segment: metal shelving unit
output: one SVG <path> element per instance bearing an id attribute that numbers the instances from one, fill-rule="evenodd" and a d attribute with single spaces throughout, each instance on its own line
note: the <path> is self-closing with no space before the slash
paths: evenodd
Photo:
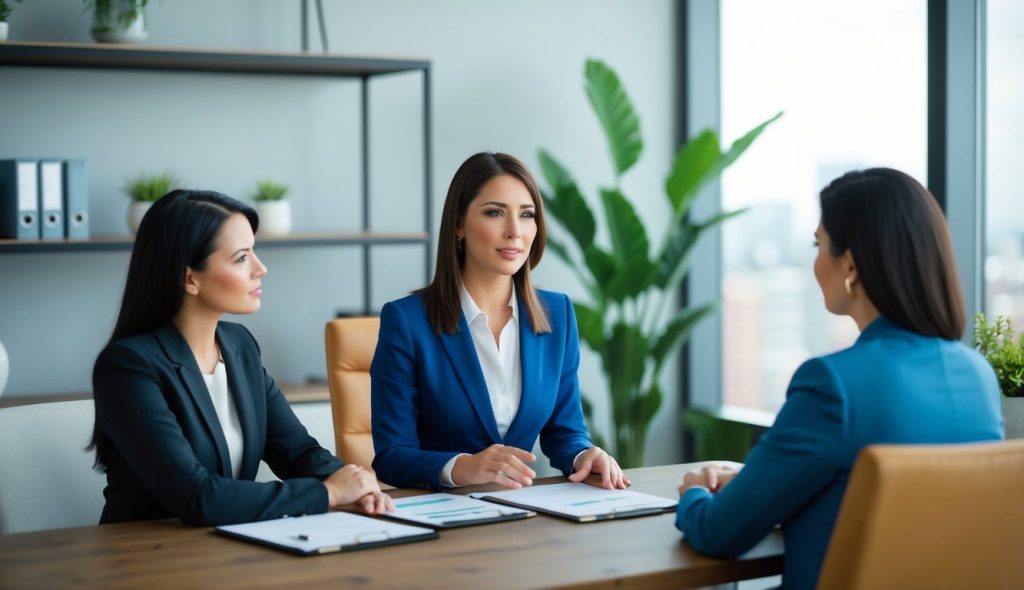
<path id="1" fill-rule="evenodd" d="M 310 76 L 358 79 L 361 85 L 360 100 L 362 171 L 362 231 L 299 233 L 280 238 L 260 238 L 260 248 L 347 246 L 361 247 L 363 256 L 363 312 L 371 314 L 370 248 L 374 246 L 404 244 L 422 244 L 424 252 L 423 264 L 425 281 L 430 279 L 432 264 L 432 186 L 431 75 L 431 61 L 424 59 L 296 53 L 209 50 L 165 47 L 100 45 L 93 44 L 16 42 L 0 44 L 0 66 L 151 71 L 200 72 L 249 75 Z M 369 145 L 370 139 L 368 85 L 372 77 L 418 71 L 422 76 L 423 140 L 423 232 L 375 232 L 371 230 Z M 132 238 L 123 236 L 107 237 L 98 236 L 87 240 L 0 240 L 0 254 L 60 252 L 118 251 L 131 250 Z"/>

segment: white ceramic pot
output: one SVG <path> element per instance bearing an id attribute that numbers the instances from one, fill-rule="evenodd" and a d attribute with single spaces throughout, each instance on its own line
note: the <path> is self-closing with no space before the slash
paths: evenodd
<path id="1" fill-rule="evenodd" d="M 1024 397 L 1002 397 L 1002 409 L 1005 425 L 1005 438 L 1009 439 L 1014 438 L 1024 438 Z"/>
<path id="2" fill-rule="evenodd" d="M 0 41 L 6 41 L 8 37 L 8 23 L 5 21 L 0 21 Z"/>
<path id="3" fill-rule="evenodd" d="M 102 43 L 120 43 L 125 44 L 140 43 L 148 37 L 148 33 L 144 8 L 140 7 L 135 7 L 135 18 L 126 26 L 120 19 L 120 12 L 126 9 L 118 4 L 129 5 L 135 3 L 135 0 L 121 0 L 121 2 L 113 2 L 113 7 L 108 11 L 94 11 L 91 33 L 95 41 Z"/>
<path id="4" fill-rule="evenodd" d="M 289 201 L 283 199 L 275 201 L 261 201 L 257 202 L 257 210 L 259 217 L 259 228 L 258 233 L 262 236 L 283 236 L 290 233 L 292 225 L 292 218 L 290 205 Z"/>
<path id="5" fill-rule="evenodd" d="M 146 201 L 132 201 L 128 209 L 127 216 L 127 223 L 133 236 L 136 234 L 143 218 L 153 203 Z"/>
<path id="6" fill-rule="evenodd" d="M 1 341 L 0 343 L 0 395 L 2 395 L 9 377 L 9 357 Z"/>

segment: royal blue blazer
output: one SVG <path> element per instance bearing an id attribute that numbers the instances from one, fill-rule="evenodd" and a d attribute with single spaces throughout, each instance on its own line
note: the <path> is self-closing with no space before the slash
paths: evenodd
<path id="1" fill-rule="evenodd" d="M 152 332 L 119 340 L 106 346 L 96 361 L 93 376 L 96 423 L 112 442 L 113 451 L 107 461 L 105 499 L 101 523 L 174 517 L 195 525 L 228 524 L 327 511 L 328 495 L 322 480 L 343 466 L 341 462 L 312 438 L 295 416 L 287 400 L 262 366 L 258 344 L 244 326 L 221 321 L 215 330 L 243 437 L 243 452 L 238 480 L 232 477 L 227 444 L 210 395 L 190 347 L 173 323 Z M 253 482 L 262 459 L 283 482 Z"/>
<path id="2" fill-rule="evenodd" d="M 953 443 L 1000 440 L 1003 430 L 998 383 L 994 371 L 981 355 L 959 342 L 921 336 L 880 317 L 865 328 L 853 347 L 803 363 L 792 378 L 785 403 L 773 424 L 747 456 L 744 468 L 719 494 L 713 495 L 703 488 L 690 488 L 677 506 L 677 526 L 696 551 L 729 558 L 747 551 L 780 523 L 785 542 L 783 588 L 814 589 L 852 467 L 859 451 L 868 444 Z"/>
<path id="3" fill-rule="evenodd" d="M 454 334 L 436 333 L 429 323 L 421 293 L 388 303 L 382 308 L 379 339 L 371 367 L 372 433 L 375 451 L 373 467 L 381 481 L 400 487 L 443 489 L 439 476 L 445 464 L 458 453 L 476 453 L 496 443 L 531 451 L 539 435 L 542 449 L 554 467 L 567 475 L 572 472 L 572 461 L 579 452 L 593 446 L 585 426 L 578 383 L 579 349 L 577 325 L 571 301 L 563 294 L 538 290 L 538 296 L 548 313 L 552 331 L 543 335 L 533 333 L 520 295 L 519 300 L 520 351 L 522 371 L 522 394 L 519 409 L 504 438 L 499 436 L 484 377 L 464 315 L 460 313 L 459 328 Z"/>

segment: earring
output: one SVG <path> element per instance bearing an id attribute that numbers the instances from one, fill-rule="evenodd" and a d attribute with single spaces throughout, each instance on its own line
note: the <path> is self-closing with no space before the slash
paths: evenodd
<path id="1" fill-rule="evenodd" d="M 462 254 L 464 250 L 464 238 L 459 237 L 458 239 L 457 237 L 457 250 L 459 254 Z"/>
<path id="2" fill-rule="evenodd" d="M 844 282 L 845 288 L 846 291 L 848 295 L 852 297 L 853 293 L 851 283 L 851 278 L 847 277 Z"/>

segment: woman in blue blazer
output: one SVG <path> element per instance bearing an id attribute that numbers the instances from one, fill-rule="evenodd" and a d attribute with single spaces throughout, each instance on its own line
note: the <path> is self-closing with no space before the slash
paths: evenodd
<path id="1" fill-rule="evenodd" d="M 381 480 L 396 486 L 441 489 L 452 486 L 493 482 L 512 488 L 530 485 L 536 474 L 527 464 L 536 459 L 530 451 L 538 438 L 552 465 L 577 482 L 594 472 L 601 475 L 604 487 L 623 487 L 629 483 L 614 459 L 592 443 L 585 427 L 578 384 L 579 348 L 576 321 L 571 301 L 563 294 L 534 289 L 529 271 L 539 263 L 546 242 L 542 200 L 532 175 L 518 159 L 502 153 L 478 153 L 463 163 L 452 180 L 442 214 L 435 274 L 431 284 L 413 295 L 386 304 L 382 310 L 379 340 L 371 367 L 372 430 L 375 452 L 373 467 Z"/>
<path id="2" fill-rule="evenodd" d="M 792 377 L 785 403 L 770 430 L 761 437 L 739 472 L 714 466 L 684 475 L 676 523 L 695 550 L 729 558 L 749 549 L 780 523 L 786 544 L 783 588 L 814 589 L 852 467 L 859 450 L 868 444 L 947 443 L 997 440 L 1003 438 L 998 385 L 994 372 L 982 356 L 958 341 L 964 331 L 965 315 L 949 234 L 935 198 L 917 181 L 896 170 L 878 168 L 849 173 L 833 181 L 820 195 L 821 221 L 815 233 L 818 253 L 813 269 L 830 313 L 852 316 L 862 334 L 850 348 L 805 362 Z"/>
<path id="3" fill-rule="evenodd" d="M 220 193 L 204 191 L 173 191 L 156 202 L 144 218 L 135 240 L 123 300 L 111 341 L 98 357 L 93 376 L 96 417 L 92 446 L 96 448 L 96 465 L 107 473 L 102 523 L 176 516 L 191 525 L 226 524 L 326 511 L 330 507 L 358 502 L 367 513 L 379 513 L 394 507 L 370 473 L 354 465 L 345 466 L 308 435 L 273 380 L 262 367 L 259 346 L 242 325 L 218 321 L 222 313 L 247 314 L 260 309 L 261 281 L 268 271 L 254 253 L 254 234 L 259 222 L 253 209 Z M 283 481 L 258 483 L 254 481 L 260 461 L 264 460 Z"/>

